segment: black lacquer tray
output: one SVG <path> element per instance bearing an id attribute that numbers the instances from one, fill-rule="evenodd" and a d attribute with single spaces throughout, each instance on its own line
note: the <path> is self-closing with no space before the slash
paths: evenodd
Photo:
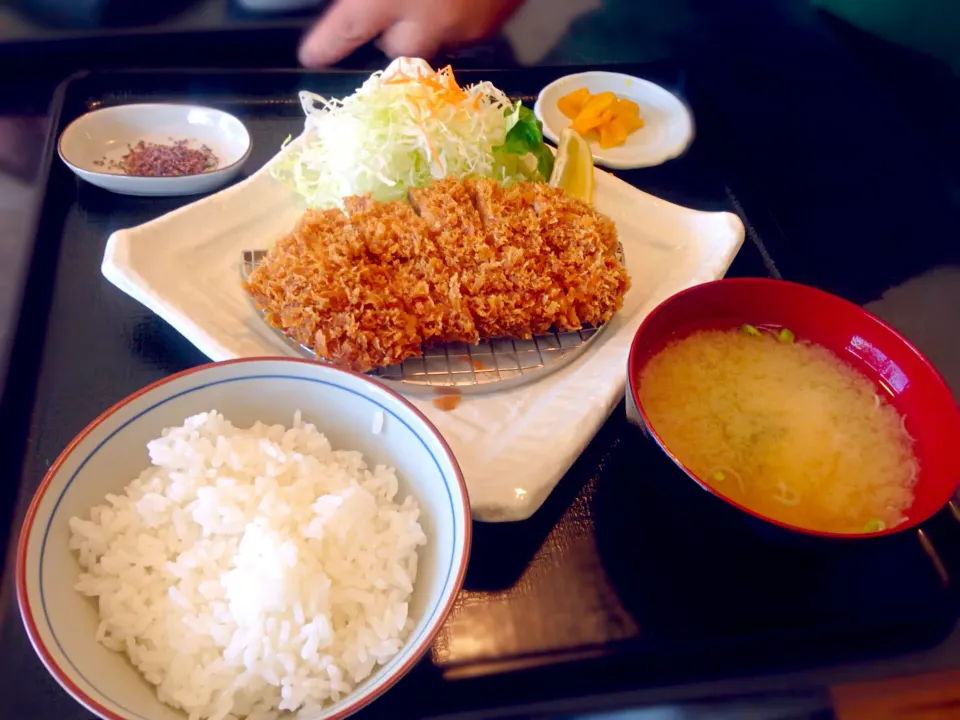
<path id="1" fill-rule="evenodd" d="M 477 525 L 467 584 L 430 657 L 368 711 L 393 718 L 490 711 L 521 704 L 815 666 L 839 660 L 877 656 L 936 644 L 955 626 L 958 608 L 955 579 L 960 568 L 960 522 L 945 511 L 917 532 L 864 543 L 807 544 L 764 532 L 695 487 L 626 421 L 621 404 L 545 504 L 528 522 Z M 229 110 L 247 123 L 255 146 L 246 172 L 259 168 L 303 122 L 296 91 L 304 88 L 328 94 L 352 92 L 366 76 L 353 73 L 306 74 L 294 71 L 122 71 L 78 74 L 60 87 L 54 108 L 44 193 L 37 214 L 36 241 L 0 417 L 4 429 L 2 506 L 11 520 L 8 544 L 13 543 L 30 496 L 56 455 L 87 422 L 125 395 L 154 380 L 207 360 L 172 328 L 102 278 L 99 264 L 109 232 L 148 221 L 189 201 L 183 200 L 115 196 L 78 181 L 56 157 L 55 140 L 67 122 L 97 106 L 144 101 L 193 101 Z M 743 167 L 733 167 L 722 121 L 711 117 L 708 93 L 703 105 L 677 69 L 652 66 L 622 69 L 652 79 L 684 95 L 696 113 L 699 136 L 687 155 L 662 167 L 618 174 L 645 191 L 694 208 L 740 212 L 749 235 L 730 272 L 737 275 L 779 275 L 781 267 L 799 267 L 799 280 L 813 279 L 788 251 L 789 241 L 760 200 L 762 184 Z M 57 688 L 29 647 L 10 588 L 11 564 L 6 565 L 0 632 L 0 718 L 85 718 L 90 716 Z M 461 73 L 463 82 L 486 77 L 512 95 L 529 99 L 545 84 L 572 68 Z"/>

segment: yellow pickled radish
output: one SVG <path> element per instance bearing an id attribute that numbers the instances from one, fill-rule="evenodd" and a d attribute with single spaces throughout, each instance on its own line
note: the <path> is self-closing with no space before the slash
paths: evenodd
<path id="1" fill-rule="evenodd" d="M 600 137 L 599 144 L 602 149 L 608 149 L 623 144 L 626 140 L 629 134 L 630 130 L 627 124 L 630 121 L 620 116 L 614 116 L 610 120 L 600 127 Z"/>
<path id="2" fill-rule="evenodd" d="M 592 96 L 574 120 L 571 128 L 581 135 L 585 135 L 591 130 L 600 126 L 603 121 L 605 111 L 617 102 L 617 97 L 613 92 L 608 91 Z"/>
<path id="3" fill-rule="evenodd" d="M 601 148 L 608 149 L 624 144 L 630 134 L 644 126 L 644 121 L 640 114 L 640 107 L 636 102 L 627 98 L 618 97 L 614 92 L 606 91 L 593 95 L 585 88 L 580 88 L 562 96 L 558 102 L 558 107 L 563 114 L 572 120 L 571 128 L 589 141 L 599 141 Z"/>
<path id="4" fill-rule="evenodd" d="M 550 185 L 564 189 L 567 193 L 588 203 L 592 202 L 594 187 L 594 170 L 593 157 L 588 143 L 581 135 L 569 127 L 562 132 L 552 174 L 550 180 Z"/>
<path id="5" fill-rule="evenodd" d="M 627 98 L 619 98 L 617 104 L 617 112 L 619 116 L 639 118 L 640 116 L 640 109 L 637 103 Z"/>
<path id="6" fill-rule="evenodd" d="M 580 88 L 561 97 L 558 103 L 558 107 L 563 114 L 570 119 L 573 120 L 577 117 L 591 97 L 589 90 L 585 88 Z"/>
<path id="7" fill-rule="evenodd" d="M 622 123 L 628 135 L 644 126 L 644 121 L 640 114 L 640 109 L 638 104 L 626 98 L 620 98 L 617 103 L 615 115 L 618 121 Z"/>

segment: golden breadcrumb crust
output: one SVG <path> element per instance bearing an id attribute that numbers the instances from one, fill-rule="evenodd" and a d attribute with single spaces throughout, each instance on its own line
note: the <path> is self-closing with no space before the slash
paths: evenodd
<path id="1" fill-rule="evenodd" d="M 611 220 L 561 190 L 538 183 L 520 183 L 506 188 L 489 179 L 445 179 L 409 192 L 409 201 L 378 202 L 364 196 L 345 199 L 344 210 L 306 211 L 291 234 L 280 238 L 243 286 L 270 323 L 336 365 L 365 372 L 420 354 L 422 343 L 461 341 L 474 344 L 482 337 L 526 338 L 551 330 L 567 331 L 606 322 L 621 308 L 630 280 L 619 256 L 616 229 Z"/>

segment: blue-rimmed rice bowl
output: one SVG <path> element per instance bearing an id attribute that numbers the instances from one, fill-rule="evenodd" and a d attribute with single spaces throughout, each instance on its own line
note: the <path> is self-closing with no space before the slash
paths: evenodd
<path id="1" fill-rule="evenodd" d="M 25 627 L 39 658 L 62 687 L 91 712 L 108 720 L 182 720 L 187 716 L 159 702 L 154 687 L 147 683 L 123 655 L 109 651 L 95 640 L 98 618 L 94 603 L 74 590 L 81 568 L 68 546 L 70 517 L 86 514 L 109 493 L 120 491 L 150 465 L 146 444 L 168 427 L 180 426 L 187 417 L 216 409 L 239 428 L 260 422 L 290 426 L 297 409 L 339 449 L 360 450 L 369 465 L 386 464 L 395 467 L 401 482 L 401 496 L 412 493 L 421 507 L 421 523 L 429 542 L 419 550 L 419 567 L 410 613 L 416 624 L 401 651 L 346 697 L 329 706 L 323 718 L 344 718 L 375 699 L 411 669 L 428 648 L 450 610 L 463 581 L 470 549 L 470 515 L 466 488 L 459 467 L 444 440 L 424 416 L 399 395 L 364 376 L 297 359 L 264 358 L 239 360 L 202 366 L 174 375 L 129 396 L 91 422 L 67 447 L 46 474 L 29 507 L 19 542 L 16 573 L 18 601 Z"/>

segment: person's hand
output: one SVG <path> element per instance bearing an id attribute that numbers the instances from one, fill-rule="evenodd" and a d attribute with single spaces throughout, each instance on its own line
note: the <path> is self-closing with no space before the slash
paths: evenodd
<path id="1" fill-rule="evenodd" d="M 335 0 L 302 41 L 299 52 L 300 61 L 307 67 L 328 65 L 345 57 L 362 45 L 379 37 L 379 44 L 384 53 L 392 57 L 404 56 L 429 58 L 443 46 L 476 41 L 496 31 L 524 0 Z"/>

